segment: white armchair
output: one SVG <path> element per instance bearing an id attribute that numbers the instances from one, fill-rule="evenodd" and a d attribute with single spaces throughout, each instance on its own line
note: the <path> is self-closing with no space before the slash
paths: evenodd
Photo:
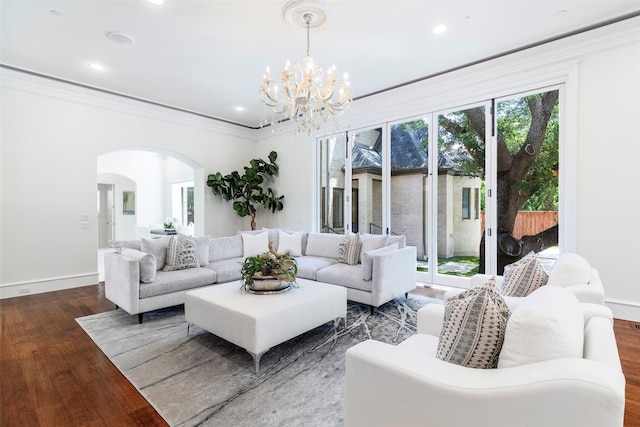
<path id="1" fill-rule="evenodd" d="M 614 427 L 623 425 L 625 397 L 625 379 L 622 372 L 612 324 L 612 312 L 603 305 L 580 304 L 585 317 L 583 358 L 562 358 L 497 369 L 474 369 L 442 361 L 435 357 L 444 314 L 444 305 L 429 304 L 418 312 L 418 333 L 396 346 L 372 340 L 365 341 L 349 349 L 346 355 L 346 398 L 345 423 L 347 427 L 375 426 L 482 427 L 525 427 Z"/>
<path id="2" fill-rule="evenodd" d="M 590 266 L 588 262 L 583 258 L 576 254 L 570 253 L 564 253 L 559 256 L 549 273 L 549 277 L 548 284 L 568 288 L 582 303 L 604 304 L 605 294 L 598 270 Z M 480 286 L 488 280 L 491 276 L 486 274 L 477 274 L 470 279 L 470 289 Z M 505 296 L 504 299 L 508 306 L 513 310 L 523 298 Z M 444 297 L 445 301 L 465 291 L 465 289 L 453 289 L 446 292 Z M 504 277 L 500 276 L 496 276 L 496 282 L 499 288 L 502 287 Z"/>

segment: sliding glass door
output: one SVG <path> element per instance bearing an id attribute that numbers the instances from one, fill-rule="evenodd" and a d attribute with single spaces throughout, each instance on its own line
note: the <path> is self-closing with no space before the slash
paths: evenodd
<path id="1" fill-rule="evenodd" d="M 533 249 L 549 267 L 558 251 L 560 223 L 560 194 L 559 181 L 561 138 L 559 102 L 561 88 L 551 88 L 477 103 L 319 139 L 320 231 L 342 233 L 346 232 L 406 235 L 408 244 L 417 248 L 417 277 L 419 281 L 467 288 L 470 277 L 478 273 L 502 274 L 505 266 Z"/>
<path id="2" fill-rule="evenodd" d="M 437 218 L 434 225 L 435 229 L 437 257 L 437 273 L 445 283 L 456 282 L 455 277 L 470 277 L 480 271 L 481 254 L 484 249 L 482 236 L 484 231 L 483 214 L 486 169 L 486 149 L 488 142 L 487 130 L 492 124 L 486 114 L 491 105 L 487 102 L 455 110 L 438 113 L 436 121 L 437 131 L 437 149 L 432 164 L 434 187 L 433 202 L 437 208 L 434 213 Z"/>

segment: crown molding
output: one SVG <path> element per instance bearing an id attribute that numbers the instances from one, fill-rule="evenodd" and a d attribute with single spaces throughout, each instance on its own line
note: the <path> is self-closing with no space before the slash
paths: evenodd
<path id="1" fill-rule="evenodd" d="M 5 67 L 0 65 L 0 87 L 13 89 L 105 109 L 138 116 L 150 119 L 163 121 L 228 135 L 257 141 L 258 135 L 258 130 L 244 127 L 181 110 L 127 97 L 127 96 L 110 93 L 39 75 L 15 69 Z"/>

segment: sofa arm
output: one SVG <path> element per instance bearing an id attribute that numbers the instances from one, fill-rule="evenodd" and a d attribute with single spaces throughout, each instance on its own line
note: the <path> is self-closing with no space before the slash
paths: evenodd
<path id="1" fill-rule="evenodd" d="M 140 268 L 138 259 L 124 255 L 109 252 L 104 254 L 105 276 L 105 297 L 121 308 L 122 308 L 130 314 L 137 314 L 139 305 Z"/>
<path id="2" fill-rule="evenodd" d="M 487 427 L 496 425 L 562 427 L 571 425 L 588 427 L 605 426 L 623 426 L 625 380 L 622 372 L 592 360 L 570 358 L 553 360 L 505 369 L 479 369 L 467 368 L 381 342 L 369 340 L 350 348 L 346 354 L 346 381 L 345 426 L 407 426 L 426 425 L 430 427 L 463 426 Z M 420 338 L 420 334 L 409 339 Z M 383 390 L 394 390 L 384 394 Z"/>
<path id="3" fill-rule="evenodd" d="M 417 315 L 417 333 L 422 334 L 427 334 L 435 336 L 440 336 L 440 334 L 444 320 L 444 316 L 445 306 L 440 304 L 430 303 L 418 310 Z"/>
<path id="4" fill-rule="evenodd" d="M 376 255 L 372 256 L 372 305 L 376 307 L 398 296 L 415 289 L 416 285 L 416 248 L 412 246 L 407 247 L 380 253 Z"/>

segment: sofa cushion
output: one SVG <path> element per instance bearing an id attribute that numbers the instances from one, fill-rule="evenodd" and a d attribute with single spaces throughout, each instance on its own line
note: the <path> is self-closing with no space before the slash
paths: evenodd
<path id="1" fill-rule="evenodd" d="M 360 279 L 362 266 L 361 264 L 351 265 L 341 263 L 337 263 L 321 269 L 317 273 L 317 280 L 321 282 L 342 286 L 353 289 L 357 289 L 369 292 L 372 290 L 372 282 Z"/>
<path id="2" fill-rule="evenodd" d="M 381 253 L 390 251 L 397 250 L 399 246 L 397 242 L 390 245 L 384 246 L 380 248 L 369 251 L 363 254 L 363 259 L 362 263 L 361 276 L 363 280 L 368 281 L 372 280 L 373 262 L 373 258 L 377 255 Z"/>
<path id="3" fill-rule="evenodd" d="M 207 236 L 203 236 L 192 238 L 195 242 L 198 261 L 200 266 L 206 266 L 209 262 L 209 249 L 210 235 L 205 235 Z"/>
<path id="4" fill-rule="evenodd" d="M 319 233 L 315 233 L 309 232 L 308 237 L 305 255 L 312 256 L 330 258 L 338 261 L 339 255 L 339 247 L 340 243 L 345 236 L 341 234 Z"/>
<path id="5" fill-rule="evenodd" d="M 345 263 L 351 265 L 358 264 L 359 260 L 360 249 L 359 234 L 349 233 L 342 240 L 339 245 L 339 253 L 338 262 Z"/>
<path id="6" fill-rule="evenodd" d="M 140 285 L 140 298 L 146 298 L 195 288 L 213 284 L 216 282 L 216 272 L 205 268 L 193 268 L 191 269 L 177 270 L 168 272 L 162 271 L 157 272 L 156 280 L 152 283 L 146 284 L 144 283 Z"/>
<path id="7" fill-rule="evenodd" d="M 361 250 L 360 251 L 360 262 L 362 262 L 364 253 L 383 247 L 387 245 L 388 235 L 375 235 L 366 233 L 360 235 Z"/>
<path id="8" fill-rule="evenodd" d="M 466 291 L 452 298 L 446 303 L 443 326 L 440 335 L 437 353 L 437 358 L 449 362 L 463 366 L 474 368 L 495 368 L 498 364 L 498 358 L 503 344 L 504 336 L 510 312 L 502 297 L 498 294 L 494 278 L 493 277 L 481 287 Z"/>
<path id="9" fill-rule="evenodd" d="M 138 259 L 139 264 L 140 276 L 140 281 L 144 283 L 150 283 L 154 281 L 156 277 L 156 260 L 154 255 L 146 252 L 144 252 L 126 247 L 122 247 L 121 252 L 122 255 Z"/>
<path id="10" fill-rule="evenodd" d="M 292 232 L 288 233 L 281 230 L 279 232 L 277 251 L 279 253 L 284 253 L 288 251 L 293 255 L 291 256 L 297 257 L 302 255 L 302 232 Z"/>
<path id="11" fill-rule="evenodd" d="M 243 244 L 241 234 L 231 236 L 211 238 L 209 242 L 209 262 L 212 262 L 227 259 L 241 257 L 243 256 Z"/>
<path id="12" fill-rule="evenodd" d="M 222 283 L 241 279 L 241 267 L 243 260 L 242 256 L 241 257 L 233 258 L 214 261 L 209 263 L 205 268 L 209 269 L 216 272 L 216 279 L 217 283 Z"/>
<path id="13" fill-rule="evenodd" d="M 572 292 L 564 288 L 551 285 L 547 285 L 536 290 L 522 301 L 514 310 L 507 324 L 504 342 L 499 359 L 498 368 L 504 368 L 516 366 L 564 357 L 574 358 L 582 358 L 583 354 L 584 326 L 584 316 L 577 299 Z"/>
<path id="14" fill-rule="evenodd" d="M 269 242 L 268 237 L 268 231 L 263 231 L 258 233 L 247 233 L 243 232 L 241 235 L 243 244 L 243 257 L 245 258 L 258 255 L 265 252 L 269 250 L 268 246 Z"/>
<path id="15" fill-rule="evenodd" d="M 165 267 L 167 252 L 170 237 L 164 237 L 156 239 L 149 239 L 143 238 L 140 240 L 141 244 L 141 251 L 153 254 L 156 259 L 156 269 L 159 270 L 163 269 Z"/>
<path id="16" fill-rule="evenodd" d="M 505 266 L 504 271 L 504 281 L 502 287 L 502 294 L 506 296 L 521 297 L 525 297 L 540 287 L 545 285 L 548 279 L 548 275 L 540 263 L 535 252 L 531 251 L 524 257 L 512 264 Z"/>
<path id="17" fill-rule="evenodd" d="M 591 278 L 591 267 L 587 260 L 577 254 L 571 253 L 565 253 L 560 255 L 554 264 L 549 274 L 548 284 L 551 284 L 557 286 L 569 286 L 579 284 L 588 284 Z"/>
<path id="18" fill-rule="evenodd" d="M 339 263 L 336 259 L 322 257 L 308 256 L 301 257 L 295 257 L 297 263 L 298 269 L 297 277 L 305 279 L 313 280 L 317 280 L 317 272 L 322 269 L 327 267 Z"/>
<path id="19" fill-rule="evenodd" d="M 170 237 L 170 238 L 167 250 L 166 263 L 162 271 L 170 271 L 187 269 L 200 267 L 199 266 L 198 258 L 195 240 L 191 237 L 186 235 L 175 235 Z"/>

